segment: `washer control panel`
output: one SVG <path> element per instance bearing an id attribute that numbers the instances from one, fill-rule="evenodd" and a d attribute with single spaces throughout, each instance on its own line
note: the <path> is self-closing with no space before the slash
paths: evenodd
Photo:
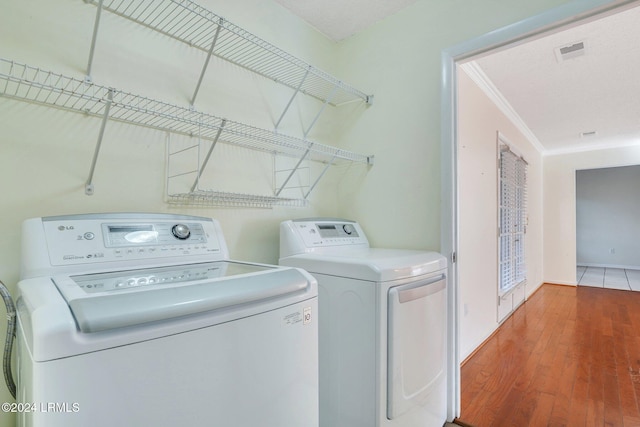
<path id="1" fill-rule="evenodd" d="M 106 223 L 101 225 L 106 247 L 125 247 L 145 245 L 180 245 L 196 243 L 206 243 L 207 241 L 202 224 L 196 223 L 152 222 L 154 223 L 138 223 L 124 224 L 120 223 L 112 224 Z M 83 235 L 87 239 L 86 234 L 92 235 L 92 232 L 88 232 Z"/>
<path id="2" fill-rule="evenodd" d="M 226 244 L 214 219 L 179 215 L 149 214 L 105 214 L 101 215 L 89 214 L 57 217 L 42 218 L 41 225 L 50 265 L 55 266 L 102 263 L 112 261 L 140 261 L 171 257 L 173 261 L 179 262 L 183 258 L 206 255 L 213 260 L 219 253 L 221 260 L 227 253 Z"/>

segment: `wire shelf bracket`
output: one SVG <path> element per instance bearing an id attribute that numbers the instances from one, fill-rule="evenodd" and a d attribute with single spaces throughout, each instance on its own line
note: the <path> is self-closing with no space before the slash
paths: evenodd
<path id="1" fill-rule="evenodd" d="M 279 196 L 281 193 L 286 187 L 286 186 L 290 180 L 294 175 L 299 168 L 302 163 L 308 156 L 311 151 L 312 146 L 313 148 L 313 143 L 311 143 L 309 147 L 305 153 L 301 156 L 297 163 L 286 178 L 281 186 L 276 192 L 276 196 Z"/>
<path id="2" fill-rule="evenodd" d="M 92 79 L 91 74 L 93 61 L 100 22 L 101 15 L 103 7 L 103 0 L 99 0 L 98 2 L 92 37 L 87 67 L 87 71 L 85 79 L 86 81 L 91 82 Z M 90 0 L 85 0 L 86 3 Z"/>
<path id="3" fill-rule="evenodd" d="M 113 102 L 113 97 L 114 89 L 108 90 L 106 105 L 99 132 L 98 139 L 94 153 L 90 169 L 89 176 L 85 185 L 85 195 L 93 195 L 94 193 L 93 177 L 104 135 L 104 133 L 109 116 L 110 109 Z"/>
<path id="4" fill-rule="evenodd" d="M 324 101 L 322 106 L 308 127 L 304 133 L 304 138 L 306 139 L 311 130 L 316 123 L 319 118 L 336 93 L 338 88 L 337 86 L 336 86 Z"/>
<path id="5" fill-rule="evenodd" d="M 307 77 L 309 75 L 310 69 L 307 69 L 307 70 L 304 75 L 299 84 L 295 89 L 295 90 L 279 118 L 275 125 L 275 129 L 277 130 L 281 122 L 296 96 L 299 92 Z"/>
<path id="6" fill-rule="evenodd" d="M 226 123 L 226 120 L 223 119 L 219 128 L 207 153 L 204 160 L 202 165 L 199 169 L 195 180 L 192 186 L 190 192 L 194 192 L 198 186 L 201 177 L 209 161 L 215 147 L 218 141 Z"/>
<path id="7" fill-rule="evenodd" d="M 334 161 L 336 156 L 334 155 L 330 162 L 327 163 L 323 169 L 314 182 L 309 188 L 305 194 L 304 197 L 305 201 L 309 196 L 318 183 L 328 170 L 333 164 L 333 160 Z"/>
<path id="8" fill-rule="evenodd" d="M 205 75 L 209 63 L 218 39 L 224 20 L 220 17 L 218 26 L 216 28 L 214 36 L 212 41 L 211 46 L 207 54 L 207 57 L 205 61 L 195 90 L 192 98 L 189 104 L 193 107 L 195 103 L 196 98 Z"/>

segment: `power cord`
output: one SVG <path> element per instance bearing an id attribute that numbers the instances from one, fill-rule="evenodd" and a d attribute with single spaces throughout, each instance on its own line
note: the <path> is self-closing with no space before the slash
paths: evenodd
<path id="1" fill-rule="evenodd" d="M 0 282 L 0 294 L 2 297 L 6 308 L 7 316 L 7 328 L 3 359 L 3 368 L 5 381 L 10 392 L 15 399 L 16 396 L 16 388 L 11 369 L 11 357 L 16 330 L 16 309 L 12 298 L 7 288 L 1 280 Z"/>

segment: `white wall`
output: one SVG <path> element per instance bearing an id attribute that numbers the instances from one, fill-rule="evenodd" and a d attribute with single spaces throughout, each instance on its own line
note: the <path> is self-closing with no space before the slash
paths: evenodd
<path id="1" fill-rule="evenodd" d="M 640 164 L 640 146 L 634 147 L 624 147 L 569 154 L 546 156 L 544 160 L 544 216 L 545 220 L 544 235 L 544 281 L 549 283 L 568 284 L 576 284 L 576 271 L 575 267 L 577 262 L 576 247 L 576 183 L 575 178 L 577 170 L 633 165 Z"/>
<path id="2" fill-rule="evenodd" d="M 340 186 L 339 203 L 343 215 L 359 219 L 367 230 L 373 230 L 372 243 L 378 246 L 401 247 L 438 250 L 440 246 L 440 180 L 441 60 L 442 50 L 567 2 L 560 0 L 524 1 L 501 0 L 488 2 L 472 2 L 461 0 L 419 0 L 412 5 L 372 27 L 342 42 L 338 47 L 339 58 L 344 69 L 340 74 L 349 80 L 360 82 L 375 95 L 374 105 L 339 134 L 343 147 L 359 152 L 373 152 L 376 156 L 376 163 L 363 180 L 353 179 L 344 180 Z"/>
<path id="3" fill-rule="evenodd" d="M 501 133 L 529 164 L 527 172 L 528 222 L 525 247 L 527 271 L 526 297 L 532 294 L 542 283 L 542 156 L 516 127 L 471 79 L 464 71 L 458 70 L 458 104 L 458 142 L 459 251 L 458 256 L 460 350 L 461 358 L 465 358 L 499 326 L 497 294 L 498 280 L 497 225 L 498 215 L 497 184 L 497 132 Z"/>
<path id="4" fill-rule="evenodd" d="M 577 265 L 609 267 L 640 268 L 640 196 L 638 185 L 640 181 L 640 166 L 627 166 L 623 167 L 580 170 L 576 171 L 576 201 L 577 215 L 576 222 L 577 244 Z"/>

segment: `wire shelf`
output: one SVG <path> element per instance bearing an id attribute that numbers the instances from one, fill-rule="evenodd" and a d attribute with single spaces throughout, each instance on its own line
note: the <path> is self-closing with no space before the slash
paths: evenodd
<path id="1" fill-rule="evenodd" d="M 337 163 L 341 161 L 363 163 L 370 163 L 372 157 L 358 154 L 326 145 L 227 120 L 202 112 L 107 87 L 38 68 L 0 58 L 0 94 L 6 97 L 60 108 L 99 117 L 103 116 L 108 105 L 110 105 L 108 119 L 189 136 L 198 136 L 203 139 L 216 140 L 218 135 L 220 142 L 238 145 L 246 148 L 299 158 L 304 156 L 311 160 L 326 163 Z"/>
<path id="2" fill-rule="evenodd" d="M 206 9 L 189 0 L 101 0 L 103 9 L 147 27 L 208 53 L 284 85 L 335 106 L 354 101 L 363 101 L 371 105 L 373 97 L 341 81 L 329 74 L 293 56 Z M 100 0 L 86 0 L 90 3 L 100 7 Z"/>
<path id="3" fill-rule="evenodd" d="M 303 207 L 307 206 L 309 202 L 305 199 L 297 199 L 258 195 L 228 192 L 200 190 L 181 194 L 169 194 L 167 203 L 175 205 L 200 206 L 203 207 L 213 206 L 236 207 L 265 208 L 270 208 L 276 205 L 280 206 L 299 207 Z"/>
<path id="4" fill-rule="evenodd" d="M 102 118 L 102 126 L 89 178 L 85 191 L 93 195 L 93 186 L 91 182 L 106 120 L 112 120 L 188 136 L 196 136 L 201 140 L 220 142 L 277 155 L 285 156 L 302 161 L 310 160 L 324 163 L 326 168 L 339 163 L 354 163 L 373 164 L 373 156 L 367 156 L 310 141 L 304 140 L 224 119 L 202 112 L 103 86 L 87 81 L 0 58 L 0 96 L 7 98 L 49 106 Z M 275 205 L 299 207 L 308 205 L 307 197 L 315 185 L 311 186 L 304 198 L 297 199 L 278 196 L 286 187 L 288 178 L 277 193 L 271 196 L 193 189 L 187 193 L 168 194 L 168 203 L 179 205 L 271 208 Z M 206 165 L 206 161 L 189 174 L 199 176 Z"/>

